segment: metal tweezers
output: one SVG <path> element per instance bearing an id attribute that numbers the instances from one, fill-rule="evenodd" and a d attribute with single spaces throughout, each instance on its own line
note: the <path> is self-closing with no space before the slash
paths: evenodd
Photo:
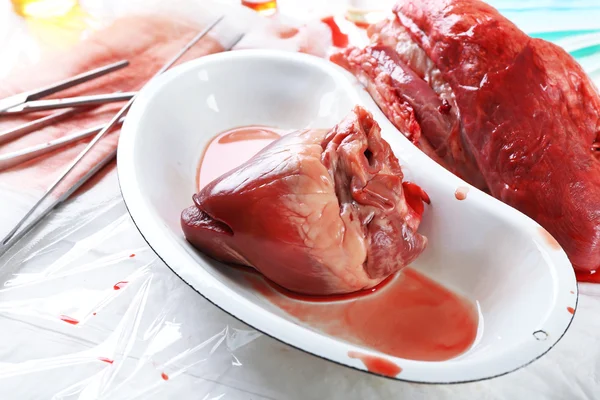
<path id="1" fill-rule="evenodd" d="M 123 101 L 131 99 L 135 93 L 119 93 L 92 95 L 60 99 L 38 100 L 45 97 L 100 77 L 128 66 L 129 62 L 124 60 L 97 68 L 37 90 L 25 92 L 0 100 L 0 117 L 53 109 L 68 108 L 52 114 L 0 132 L 0 144 L 4 143 L 68 118 L 77 113 L 88 110 L 93 106 L 106 103 Z"/>
<path id="2" fill-rule="evenodd" d="M 38 100 L 48 96 L 94 79 L 128 66 L 130 64 L 126 59 L 118 62 L 94 69 L 65 80 L 61 81 L 40 89 L 25 92 L 0 100 L 0 112 L 4 112 L 13 108 L 24 105 L 29 102 Z"/>
<path id="3" fill-rule="evenodd" d="M 88 180 L 105 165 L 112 161 L 116 155 L 116 151 L 114 151 L 106 157 L 95 167 L 87 173 L 71 186 L 65 193 L 43 210 L 40 214 L 27 224 L 24 224 L 28 219 L 42 203 L 56 188 L 75 167 L 88 152 L 117 124 L 122 121 L 126 113 L 134 102 L 136 95 L 134 94 L 131 98 L 95 136 L 85 148 L 68 166 L 63 172 L 50 186 L 42 196 L 13 228 L 0 243 L 0 255 L 4 254 L 11 246 L 19 240 L 34 227 L 48 214 L 57 206 L 62 203 L 78 188 Z M 224 18 L 224 15 L 212 23 L 206 28 L 200 32 L 152 77 L 149 81 L 151 81 L 171 67 L 184 54 Z M 240 34 L 226 50 L 230 50 L 243 38 L 244 34 Z M 24 101 L 22 97 L 19 104 L 11 103 L 8 108 L 17 106 L 33 99 L 26 97 Z M 5 106 L 8 102 L 0 103 L 0 111 Z"/>
<path id="4" fill-rule="evenodd" d="M 122 93 L 119 92 L 115 93 L 90 95 L 66 98 L 45 100 L 29 101 L 18 106 L 10 108 L 4 111 L 0 111 L 0 115 L 9 116 L 41 111 L 64 108 L 78 107 L 103 104 L 113 102 L 117 102 L 130 100 L 136 93 L 134 92 L 126 92 Z"/>

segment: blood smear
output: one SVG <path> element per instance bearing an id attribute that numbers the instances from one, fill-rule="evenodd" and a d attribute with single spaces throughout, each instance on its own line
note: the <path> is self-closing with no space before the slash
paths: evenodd
<path id="1" fill-rule="evenodd" d="M 567 311 L 571 314 L 574 314 L 574 308 L 572 307 L 567 307 Z"/>
<path id="2" fill-rule="evenodd" d="M 161 374 L 162 379 L 166 381 L 169 380 L 169 376 L 165 373 L 164 372 L 162 373 Z"/>
<path id="3" fill-rule="evenodd" d="M 103 357 L 98 357 L 98 360 L 109 364 L 113 364 L 114 361 L 110 359 Z"/>
<path id="4" fill-rule="evenodd" d="M 558 242 L 547 230 L 540 226 L 539 231 L 539 232 L 543 238 L 550 247 L 555 250 L 560 250 L 561 248 L 560 244 Z"/>
<path id="5" fill-rule="evenodd" d="M 79 324 L 79 321 L 76 319 L 65 315 L 61 315 L 60 318 L 61 320 L 70 324 L 75 325 Z"/>
<path id="6" fill-rule="evenodd" d="M 348 46 L 349 40 L 348 35 L 342 32 L 334 17 L 332 16 L 328 16 L 321 19 L 322 22 L 328 25 L 332 33 L 332 42 L 335 47 L 340 47 L 340 48 Z"/>
<path id="7" fill-rule="evenodd" d="M 119 290 L 125 286 L 128 282 L 129 281 L 119 281 L 121 282 L 117 282 L 113 287 L 114 290 Z"/>
<path id="8" fill-rule="evenodd" d="M 366 367 L 368 371 L 378 374 L 393 377 L 397 376 L 402 370 L 399 366 L 387 359 L 380 357 L 361 353 L 352 351 L 348 353 L 348 357 L 353 358 L 360 359 Z"/>
<path id="9" fill-rule="evenodd" d="M 226 131 L 218 135 L 211 141 L 206 149 L 198 167 L 196 180 L 198 191 L 215 179 L 244 163 L 273 141 L 279 138 L 284 134 L 283 130 L 262 126 L 245 126 Z"/>
<path id="10" fill-rule="evenodd" d="M 417 214 L 422 215 L 424 211 L 424 207 L 423 202 L 430 204 L 431 202 L 429 197 L 427 193 L 420 187 L 414 183 L 406 181 L 401 184 L 403 188 L 406 201 L 409 205 Z"/>
<path id="11" fill-rule="evenodd" d="M 262 276 L 253 273 L 245 272 L 245 277 L 252 287 L 272 303 L 300 321 L 313 328 L 340 339 L 394 356 L 408 359 L 428 361 L 440 361 L 454 358 L 469 349 L 476 337 L 478 322 L 478 316 L 475 306 L 468 300 L 452 292 L 411 268 L 406 268 L 390 283 L 375 293 L 350 300 L 326 302 L 302 301 L 285 296 L 266 282 Z"/>

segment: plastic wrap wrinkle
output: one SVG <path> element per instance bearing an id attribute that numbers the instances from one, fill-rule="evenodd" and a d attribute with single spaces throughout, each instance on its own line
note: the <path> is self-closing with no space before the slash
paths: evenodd
<path id="1" fill-rule="evenodd" d="M 229 368 L 243 366 L 243 358 L 235 353 L 258 337 L 258 333 L 220 312 L 184 284 L 161 263 L 136 232 L 118 195 L 107 201 L 78 210 L 75 203 L 62 209 L 34 234 L 29 248 L 16 249 L 2 258 L 2 278 L 5 286 L 0 290 L 0 317 L 6 333 L 20 330 L 27 335 L 5 335 L 0 347 L 0 378 L 4 381 L 0 393 L 12 393 L 10 398 L 29 398 L 32 388 L 16 383 L 38 378 L 47 384 L 36 389 L 39 394 L 56 393 L 55 398 L 69 398 L 77 394 L 78 398 L 143 398 L 159 391 L 165 384 L 162 373 L 172 382 L 180 375 L 194 376 L 196 380 L 214 381 Z M 198 319 L 203 322 L 198 325 L 184 323 L 189 319 Z M 85 194 L 89 204 L 93 191 Z M 215 322 L 210 321 L 215 313 L 220 314 Z M 115 284 L 119 282 L 126 284 L 115 290 Z M 56 375 L 53 379 L 47 379 L 47 374 Z"/>
<path id="2" fill-rule="evenodd" d="M 578 308 L 570 331 L 546 356 L 517 372 L 488 381 L 450 386 L 409 384 L 372 376 L 309 355 L 265 336 L 224 313 L 185 284 L 156 257 L 133 225 L 121 200 L 114 168 L 88 191 L 62 206 L 0 260 L 0 399 L 260 399 L 338 399 L 356 398 L 467 399 L 480 398 L 506 400 L 530 398 L 561 399 L 595 399 L 600 391 L 600 337 L 600 286 L 581 283 Z M 600 9 L 595 2 L 575 2 L 572 9 L 557 1 L 521 2 L 491 1 L 497 8 L 507 4 L 506 15 L 531 35 L 548 38 L 575 50 L 588 49 L 589 53 L 579 53 L 578 59 L 593 78 L 597 77 L 600 53 L 590 51 L 598 42 L 579 40 L 578 30 L 599 29 Z M 79 3 L 98 27 L 119 16 L 137 13 L 171 13 L 202 24 L 227 9 L 236 11 L 217 34 L 221 42 L 260 19 L 246 9 L 232 8 L 233 1 L 213 7 L 211 2 L 185 0 L 161 1 L 84 0 Z M 10 1 L 0 3 L 0 76 L 38 59 L 44 51 L 27 24 L 10 12 Z M 16 221 L 38 194 L 0 185 L 0 225 L 3 229 Z M 330 2 L 280 0 L 283 8 L 318 6 Z M 299 50 L 297 41 L 284 41 L 288 50 Z M 73 36 L 86 36 L 90 30 L 75 30 Z M 237 16 L 248 17 L 239 26 Z M 556 10 L 557 3 L 563 10 L 563 14 Z M 264 27 L 259 32 L 272 32 Z"/>

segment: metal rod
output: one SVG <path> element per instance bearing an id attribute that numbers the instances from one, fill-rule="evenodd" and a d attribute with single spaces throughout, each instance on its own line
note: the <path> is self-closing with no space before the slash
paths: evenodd
<path id="1" fill-rule="evenodd" d="M 68 98 L 55 99 L 31 101 L 16 107 L 11 108 L 5 111 L 0 111 L 0 115 L 17 115 L 47 110 L 64 108 L 88 106 L 93 105 L 99 105 L 107 103 L 125 101 L 131 99 L 137 92 L 126 92 L 124 93 L 115 93 L 103 94 L 80 96 Z"/>
<path id="2" fill-rule="evenodd" d="M 134 95 L 111 120 L 92 140 L 86 147 L 69 165 L 46 191 L 42 196 L 29 210 L 24 216 L 5 237 L 0 244 L 5 246 L 18 230 L 40 205 L 64 179 L 74 168 L 81 160 L 97 143 L 121 118 L 126 113 L 133 103 L 136 97 Z M 186 52 L 203 37 L 218 23 L 225 17 L 223 15 L 214 22 L 210 24 L 207 28 L 200 32 L 154 75 L 150 78 L 149 82 L 160 75 L 173 65 Z"/>
<path id="3" fill-rule="evenodd" d="M 68 145 L 98 133 L 106 124 L 102 124 L 94 127 L 82 130 L 71 135 L 66 136 L 27 148 L 6 154 L 0 155 L 0 171 L 13 167 L 54 150 Z M 121 125 L 125 118 L 121 118 L 117 123 Z"/>
<path id="4" fill-rule="evenodd" d="M 62 110 L 42 118 L 37 119 L 7 130 L 0 132 L 0 144 L 7 142 L 50 125 L 63 120 L 81 111 L 77 109 L 72 109 L 68 110 Z"/>
<path id="5" fill-rule="evenodd" d="M 27 101 L 37 100 L 60 91 L 73 87 L 91 80 L 121 69 L 129 65 L 129 61 L 123 60 L 118 62 L 97 68 L 83 73 L 59 82 L 38 90 L 29 95 Z"/>
<path id="6" fill-rule="evenodd" d="M 7 250 L 24 236 L 32 229 L 54 209 L 58 206 L 63 203 L 77 190 L 98 172 L 115 159 L 117 151 L 114 150 L 93 167 L 62 195 L 48 206 L 28 224 L 20 231 L 14 235 L 8 240 L 0 245 L 0 256 L 4 254 Z"/>
<path id="7" fill-rule="evenodd" d="M 4 111 L 30 101 L 37 100 L 60 91 L 64 90 L 107 74 L 123 68 L 129 65 L 129 63 L 126 59 L 118 62 L 103 66 L 50 85 L 43 88 L 22 93 L 0 100 L 0 111 Z"/>

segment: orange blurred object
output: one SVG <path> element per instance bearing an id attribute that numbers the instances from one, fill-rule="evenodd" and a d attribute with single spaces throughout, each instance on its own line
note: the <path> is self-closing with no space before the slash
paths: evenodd
<path id="1" fill-rule="evenodd" d="M 263 15 L 268 16 L 274 15 L 277 11 L 277 0 L 242 0 L 241 3 L 245 6 L 254 10 L 259 13 Z"/>
<path id="2" fill-rule="evenodd" d="M 70 12 L 74 8 L 78 5 L 78 0 L 11 0 L 14 9 L 16 13 L 24 17 L 41 18 L 51 18 L 63 16 Z"/>

